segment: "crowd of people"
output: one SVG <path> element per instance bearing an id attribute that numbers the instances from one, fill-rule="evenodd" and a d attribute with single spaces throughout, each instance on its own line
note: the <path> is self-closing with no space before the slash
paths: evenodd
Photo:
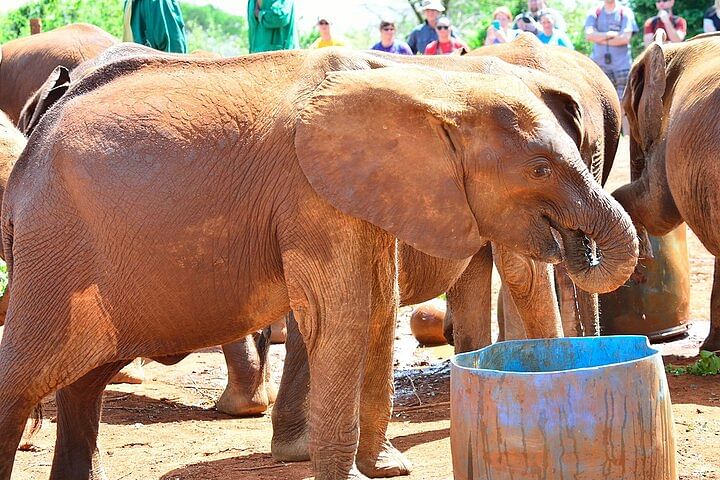
<path id="1" fill-rule="evenodd" d="M 585 38 L 593 44 L 591 56 L 616 87 L 618 95 L 622 96 L 632 62 L 630 43 L 632 35 L 639 31 L 633 11 L 616 0 L 605 0 L 587 15 L 584 27 Z M 412 30 L 405 41 L 397 38 L 397 26 L 394 20 L 385 19 L 380 22 L 380 40 L 369 48 L 376 50 L 405 55 L 423 54 L 427 55 L 452 54 L 468 48 L 448 17 L 444 16 L 445 8 L 440 0 L 423 0 L 421 8 L 425 20 Z M 124 39 L 148 45 L 159 50 L 182 53 L 187 51 L 183 20 L 177 0 L 126 0 Z M 509 42 L 522 32 L 532 32 L 544 44 L 574 48 L 567 32 L 567 25 L 561 13 L 547 5 L 546 0 L 527 0 L 527 10 L 514 16 L 509 7 L 501 6 L 493 12 L 491 24 L 487 30 L 485 45 Z M 299 41 L 295 21 L 295 0 L 248 0 L 249 53 L 299 48 Z M 643 37 L 645 45 L 651 43 L 657 31 L 663 28 L 668 42 L 683 42 L 687 32 L 687 21 L 673 13 L 674 0 L 657 0 L 657 14 L 644 22 Z M 332 33 L 332 19 L 327 16 L 319 16 L 316 24 L 319 36 L 309 48 L 345 46 L 346 42 Z M 708 32 L 720 30 L 720 0 L 715 0 L 715 4 L 707 12 L 703 20 L 703 31 Z"/>

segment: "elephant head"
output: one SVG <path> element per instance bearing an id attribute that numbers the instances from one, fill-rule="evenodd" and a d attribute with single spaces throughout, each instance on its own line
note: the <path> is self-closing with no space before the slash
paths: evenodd
<path id="1" fill-rule="evenodd" d="M 615 289 L 631 275 L 637 259 L 637 239 L 630 218 L 611 197 L 603 192 L 582 162 L 575 143 L 581 134 L 582 122 L 579 106 L 571 93 L 565 94 L 565 108 L 576 117 L 577 138 L 570 138 L 545 104 L 515 77 L 452 72 L 412 67 L 329 73 L 304 106 L 296 124 L 295 146 L 300 165 L 311 186 L 337 209 L 381 227 L 408 244 L 432 256 L 461 259 L 471 256 L 489 239 L 518 252 L 554 264 L 566 258 L 571 277 L 583 290 L 603 292 Z M 585 235 L 596 241 L 601 254 L 598 258 L 590 254 Z M 564 251 L 552 231 L 562 236 Z"/>
<path id="2" fill-rule="evenodd" d="M 623 100 L 623 108 L 627 116 L 630 128 L 631 183 L 623 186 L 616 190 L 613 195 L 629 213 L 635 222 L 641 225 L 654 235 L 663 236 L 683 222 L 670 191 L 667 178 L 665 159 L 665 137 L 667 126 L 671 92 L 667 92 L 666 53 L 663 46 L 656 40 L 645 50 L 633 65 Z"/>

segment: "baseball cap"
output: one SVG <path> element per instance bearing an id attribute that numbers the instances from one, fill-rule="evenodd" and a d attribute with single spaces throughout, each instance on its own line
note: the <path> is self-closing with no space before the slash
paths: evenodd
<path id="1" fill-rule="evenodd" d="M 440 12 L 446 11 L 445 10 L 445 8 L 440 1 L 436 0 L 423 0 L 421 8 L 422 11 L 427 10 L 436 10 Z"/>

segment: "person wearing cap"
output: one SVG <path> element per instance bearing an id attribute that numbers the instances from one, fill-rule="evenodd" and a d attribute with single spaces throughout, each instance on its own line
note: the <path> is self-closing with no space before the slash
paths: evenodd
<path id="1" fill-rule="evenodd" d="M 421 7 L 425 20 L 422 24 L 415 27 L 407 38 L 407 42 L 414 54 L 423 53 L 428 44 L 438 39 L 436 28 L 437 21 L 441 13 L 445 11 L 445 8 L 439 0 L 423 0 Z M 453 37 L 457 37 L 455 31 L 451 29 L 449 34 Z"/>
<path id="2" fill-rule="evenodd" d="M 380 24 L 380 29 L 381 41 L 372 46 L 371 49 L 391 53 L 407 55 L 412 55 L 413 53 L 409 46 L 406 42 L 396 39 L 396 26 L 394 20 L 382 20 Z"/>
<path id="3" fill-rule="evenodd" d="M 125 0 L 124 12 L 123 41 L 139 43 L 161 51 L 173 53 L 187 53 L 187 42 L 184 22 L 179 3 L 175 0 Z"/>
<path id="4" fill-rule="evenodd" d="M 312 49 L 328 47 L 341 47 L 346 45 L 344 41 L 340 39 L 332 37 L 331 30 L 331 26 L 332 22 L 328 16 L 320 16 L 318 19 L 317 25 L 320 37 L 313 42 L 310 46 Z"/>
<path id="5" fill-rule="evenodd" d="M 459 40 L 451 37 L 451 21 L 446 17 L 442 17 L 437 20 L 436 30 L 437 30 L 438 39 L 428 44 L 425 49 L 424 54 L 427 55 L 451 54 L 464 48 L 464 49 L 469 50 L 466 44 Z"/>
<path id="6" fill-rule="evenodd" d="M 294 0 L 248 0 L 248 18 L 249 52 L 251 53 L 299 48 L 298 36 L 295 24 Z"/>

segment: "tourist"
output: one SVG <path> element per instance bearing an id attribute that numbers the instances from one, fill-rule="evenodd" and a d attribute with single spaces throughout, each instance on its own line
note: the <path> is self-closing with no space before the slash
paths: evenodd
<path id="1" fill-rule="evenodd" d="M 707 10 L 704 17 L 703 22 L 703 31 L 707 33 L 711 32 L 720 31 L 720 19 L 718 15 L 720 12 L 720 0 L 715 0 L 714 6 Z"/>
<path id="2" fill-rule="evenodd" d="M 591 12 L 586 19 L 585 26 L 586 39 L 593 43 L 591 58 L 603 71 L 609 78 L 615 87 L 619 98 L 622 98 L 632 62 L 630 43 L 631 36 L 637 29 L 633 12 L 629 8 L 622 6 L 615 0 L 605 0 L 603 4 Z"/>
<path id="3" fill-rule="evenodd" d="M 380 32 L 381 40 L 370 48 L 370 49 L 391 53 L 407 55 L 413 55 L 413 53 L 409 46 L 406 42 L 396 39 L 396 23 L 392 20 L 381 20 L 380 25 Z"/>
<path id="4" fill-rule="evenodd" d="M 317 23 L 317 27 L 320 34 L 320 37 L 311 44 L 309 48 L 342 47 L 346 45 L 345 41 L 338 38 L 333 38 L 331 31 L 332 22 L 328 16 L 319 16 Z"/>
<path id="5" fill-rule="evenodd" d="M 508 7 L 503 6 L 496 8 L 493 13 L 491 26 L 488 29 L 484 45 L 489 45 L 508 42 L 514 39 L 517 35 L 518 31 L 511 28 L 512 20 L 512 14 Z"/>
<path id="6" fill-rule="evenodd" d="M 459 40 L 451 37 L 451 21 L 446 17 L 440 17 L 436 23 L 436 28 L 438 39 L 432 42 L 426 46 L 424 53 L 426 55 L 449 54 L 458 53 L 465 49 L 467 52 L 469 49 L 466 44 Z"/>
<path id="7" fill-rule="evenodd" d="M 658 15 L 651 17 L 645 22 L 643 40 L 646 47 L 653 41 L 656 32 L 660 27 L 665 31 L 668 42 L 680 42 L 684 41 L 687 31 L 687 23 L 685 19 L 679 16 L 672 15 L 672 8 L 676 0 L 663 0 L 655 2 L 658 10 Z"/>
<path id="8" fill-rule="evenodd" d="M 544 12 L 540 18 L 540 24 L 542 28 L 537 34 L 538 39 L 545 44 L 565 47 L 575 49 L 571 41 L 565 32 L 559 30 L 554 27 L 554 16 L 549 12 Z"/>

